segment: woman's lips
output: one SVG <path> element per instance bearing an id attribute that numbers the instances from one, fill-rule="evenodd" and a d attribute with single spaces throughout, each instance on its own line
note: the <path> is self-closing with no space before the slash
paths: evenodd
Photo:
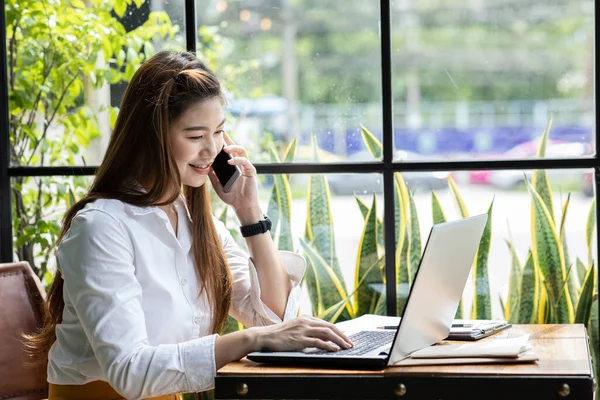
<path id="1" fill-rule="evenodd" d="M 189 164 L 190 166 L 196 173 L 201 174 L 208 174 L 212 163 L 207 164 L 201 165 Z"/>

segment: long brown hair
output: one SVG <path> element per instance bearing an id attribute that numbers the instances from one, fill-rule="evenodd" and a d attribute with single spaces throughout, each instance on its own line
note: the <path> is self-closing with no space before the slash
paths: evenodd
<path id="1" fill-rule="evenodd" d="M 176 119 L 192 104 L 217 97 L 224 101 L 219 81 L 213 72 L 189 52 L 172 52 L 162 51 L 145 62 L 134 75 L 125 92 L 118 117 L 102 162 L 86 195 L 68 210 L 64 217 L 62 230 L 57 241 L 58 244 L 68 231 L 74 216 L 87 204 L 101 198 L 116 199 L 138 206 L 159 206 L 172 203 L 182 193 L 180 175 L 170 148 L 169 135 L 169 124 Z M 221 331 L 226 321 L 231 300 L 231 274 L 213 222 L 207 185 L 196 188 L 185 186 L 183 193 L 191 215 L 192 245 L 195 256 L 195 267 L 201 290 L 205 290 L 213 312 L 212 331 L 216 333 Z M 58 269 L 47 295 L 45 315 L 43 327 L 36 333 L 26 337 L 26 344 L 34 363 L 46 362 L 48 351 L 56 339 L 55 326 L 61 323 L 64 305 L 63 292 L 63 279 Z M 146 190 L 142 190 L 136 182 L 143 183 Z"/>

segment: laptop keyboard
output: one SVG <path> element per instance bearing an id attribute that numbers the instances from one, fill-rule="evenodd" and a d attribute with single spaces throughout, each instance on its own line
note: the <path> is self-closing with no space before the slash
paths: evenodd
<path id="1" fill-rule="evenodd" d="M 377 348 L 386 344 L 391 344 L 392 341 L 396 332 L 395 330 L 383 330 L 379 331 L 361 331 L 354 334 L 349 337 L 354 345 L 354 348 L 336 351 L 319 350 L 310 354 L 329 355 L 351 355 L 355 356 L 359 355 L 363 355 Z"/>

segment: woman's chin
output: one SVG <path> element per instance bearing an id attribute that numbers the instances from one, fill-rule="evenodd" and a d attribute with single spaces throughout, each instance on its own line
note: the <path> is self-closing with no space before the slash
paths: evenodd
<path id="1" fill-rule="evenodd" d="M 205 176 L 203 177 L 196 177 L 193 179 L 186 179 L 182 181 L 183 185 L 184 185 L 196 188 L 200 187 L 205 184 L 209 177 Z"/>

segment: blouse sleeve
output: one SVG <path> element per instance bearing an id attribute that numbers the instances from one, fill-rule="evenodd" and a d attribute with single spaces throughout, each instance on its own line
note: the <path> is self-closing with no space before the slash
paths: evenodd
<path id="1" fill-rule="evenodd" d="M 252 260 L 240 247 L 235 241 L 223 223 L 217 220 L 215 223 L 220 236 L 233 278 L 232 299 L 230 315 L 248 327 L 269 325 L 275 323 L 282 322 L 281 318 L 270 309 L 261 299 L 261 291 L 256 268 Z M 291 285 L 291 291 L 288 297 L 283 320 L 288 320 L 297 317 L 300 303 L 301 290 L 300 283 L 306 270 L 306 260 L 298 254 L 286 251 L 279 251 L 279 255 L 287 271 Z"/>
<path id="2" fill-rule="evenodd" d="M 90 209 L 79 213 L 73 220 L 69 231 L 59 246 L 57 253 L 59 268 L 63 277 L 65 294 L 72 302 L 84 331 L 108 383 L 125 398 L 132 399 L 148 398 L 166 394 L 205 390 L 214 384 L 215 365 L 214 346 L 216 334 L 177 344 L 150 345 L 147 335 L 144 314 L 141 303 L 141 288 L 135 274 L 133 246 L 121 223 L 111 215 L 101 210 Z"/>

